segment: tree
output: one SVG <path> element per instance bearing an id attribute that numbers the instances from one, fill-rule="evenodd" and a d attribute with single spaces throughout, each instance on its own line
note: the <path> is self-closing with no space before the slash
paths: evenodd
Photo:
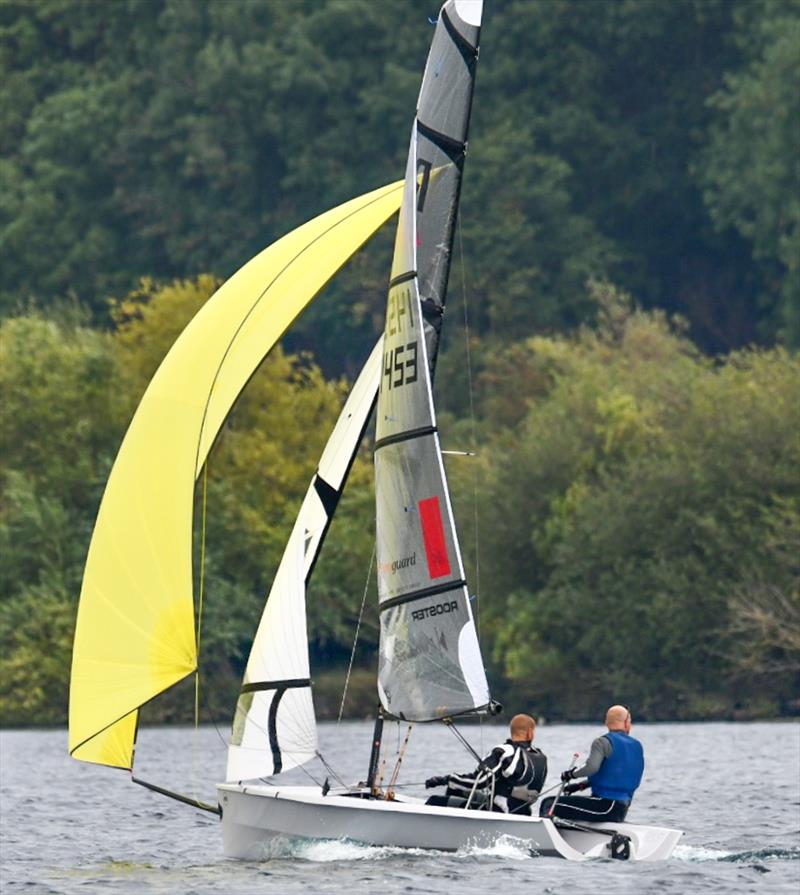
<path id="1" fill-rule="evenodd" d="M 131 292 L 143 276 L 165 281 L 208 273 L 225 278 L 263 247 L 309 217 L 403 172 L 409 125 L 430 35 L 428 0 L 385 5 L 363 0 L 259 0 L 208 4 L 166 0 L 89 3 L 80 0 L 7 1 L 0 6 L 0 93 L 8 121 L 0 140 L 0 170 L 7 188 L 0 203 L 0 308 L 7 316 L 33 297 L 47 305 L 71 291 L 93 309 L 95 323 L 108 325 L 107 299 Z M 595 0 L 510 0 L 487 6 L 463 202 L 463 236 L 483 334 L 503 341 L 543 331 L 564 331 L 593 313 L 584 280 L 608 276 L 640 297 L 642 304 L 684 314 L 703 349 L 719 351 L 792 333 L 793 219 L 792 81 L 796 4 L 755 0 Z M 331 285 L 331 302 L 318 305 L 295 327 L 291 350 L 311 349 L 328 376 L 353 371 L 364 343 L 380 329 L 391 233 L 376 251 L 359 259 L 355 272 Z M 746 110 L 777 105 L 765 128 Z M 760 160 L 749 170 L 746 148 L 753 144 Z M 759 206 L 758 234 L 747 222 Z"/>
<path id="2" fill-rule="evenodd" d="M 154 371 L 180 331 L 214 291 L 217 282 L 209 276 L 160 285 L 148 281 L 114 305 L 114 333 L 93 331 L 77 320 L 46 320 L 37 314 L 4 320 L 0 332 L 3 349 L 0 390 L 4 411 L 0 420 L 2 446 L 0 540 L 4 561 L 0 578 L 0 646 L 4 686 L 0 694 L 0 716 L 6 724 L 30 719 L 63 721 L 74 620 L 85 557 L 103 489 L 126 425 Z M 344 397 L 345 382 L 327 381 L 309 357 L 287 354 L 278 346 L 251 379 L 229 417 L 208 459 L 207 478 L 198 485 L 195 532 L 196 584 L 205 590 L 201 648 L 203 678 L 216 681 L 208 691 L 210 711 L 218 716 L 229 711 L 269 587 L 301 501 Z M 347 536 L 339 542 L 345 572 L 332 570 L 323 581 L 323 598 L 314 605 L 315 633 L 323 659 L 329 646 L 349 640 L 342 619 L 356 615 L 369 558 L 369 539 L 352 544 Z M 149 712 L 148 717 L 186 717 L 192 705 L 176 698 Z M 356 511 L 344 527 L 361 528 L 363 497 L 354 491 Z M 354 477 L 369 480 L 371 472 L 364 466 Z"/>
<path id="3" fill-rule="evenodd" d="M 736 682 L 755 680 L 766 689 L 790 693 L 796 691 L 796 683 L 800 674 L 800 566 L 797 559 L 800 554 L 800 518 L 796 501 L 776 502 L 765 520 L 766 533 L 764 546 L 771 562 L 748 570 L 743 580 L 732 587 L 728 600 L 729 619 L 730 661 Z"/>
<path id="4" fill-rule="evenodd" d="M 800 347 L 800 164 L 797 157 L 797 145 L 800 98 L 795 87 L 800 80 L 800 3 L 780 1 L 756 4 L 761 16 L 740 15 L 740 41 L 746 47 L 747 63 L 742 69 L 728 73 L 723 87 L 708 100 L 715 114 L 703 160 L 706 200 L 719 230 L 733 229 L 742 236 L 765 271 L 760 299 L 788 344 Z"/>
<path id="5" fill-rule="evenodd" d="M 729 709 L 732 704 L 725 679 L 733 670 L 724 654 L 729 622 L 729 600 L 736 587 L 748 579 L 776 585 L 776 550 L 769 548 L 770 519 L 779 506 L 798 497 L 797 401 L 800 364 L 784 352 L 742 352 L 716 367 L 701 358 L 691 344 L 658 316 L 625 312 L 602 292 L 596 298 L 606 305 L 605 322 L 573 339 L 533 339 L 528 344 L 527 370 L 519 369 L 519 378 L 538 379 L 540 386 L 522 419 L 490 444 L 493 468 L 484 501 L 490 519 L 484 523 L 484 578 L 492 582 L 490 625 L 495 637 L 495 656 L 510 677 L 534 692 L 546 713 L 590 714 L 597 701 L 631 699 L 650 717 L 664 715 L 679 705 L 684 717 Z M 786 699 L 788 681 L 784 677 L 781 692 Z"/>
<path id="6" fill-rule="evenodd" d="M 3 558 L 0 586 L 0 672 L 0 718 L 6 723 L 61 721 L 64 717 L 74 618 L 86 549 L 103 487 L 124 425 L 125 412 L 120 379 L 110 336 L 89 329 L 74 320 L 46 320 L 36 314 L 4 320 L 0 328 L 2 359 L 0 366 L 0 446 L 0 552 Z"/>

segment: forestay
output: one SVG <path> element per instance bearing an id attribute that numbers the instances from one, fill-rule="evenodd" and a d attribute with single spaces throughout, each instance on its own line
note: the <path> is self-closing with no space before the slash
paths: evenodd
<path id="1" fill-rule="evenodd" d="M 411 139 L 387 305 L 382 376 L 378 402 L 375 460 L 378 588 L 381 628 L 378 688 L 383 709 L 393 717 L 423 721 L 480 710 L 488 705 L 490 698 L 469 600 L 441 454 L 432 395 L 432 379 L 443 312 L 476 65 L 481 9 L 480 0 L 451 0 L 442 7 L 424 75 Z"/>
<path id="2" fill-rule="evenodd" d="M 280 773 L 308 761 L 317 753 L 318 743 L 312 698 L 307 637 L 305 593 L 315 563 L 375 402 L 381 370 L 382 338 L 376 345 L 358 377 L 330 436 L 304 500 L 274 580 L 253 644 L 236 710 L 228 753 L 227 781 L 238 781 Z"/>

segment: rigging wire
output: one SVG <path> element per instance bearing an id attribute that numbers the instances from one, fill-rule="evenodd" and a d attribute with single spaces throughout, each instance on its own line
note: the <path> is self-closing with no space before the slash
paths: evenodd
<path id="1" fill-rule="evenodd" d="M 458 216 L 457 222 L 460 270 L 461 274 L 462 303 L 464 323 L 465 353 L 470 414 L 471 452 L 474 456 L 478 449 L 478 444 L 470 342 L 470 334 L 464 250 L 463 245 L 462 212 Z M 481 592 L 480 569 L 480 527 L 479 504 L 479 464 L 474 464 L 473 469 L 473 513 L 475 588 L 476 599 L 475 614 L 476 628 L 479 641 L 481 633 Z M 483 715 L 479 716 L 480 746 L 482 753 L 484 748 L 483 737 Z"/>
<path id="2" fill-rule="evenodd" d="M 461 223 L 461 217 L 459 214 L 458 225 L 459 248 L 464 326 L 465 351 L 470 415 L 471 450 L 468 454 L 476 455 L 478 445 L 470 341 L 470 332 L 463 241 L 463 233 Z M 476 594 L 480 597 L 480 575 L 478 489 L 478 468 L 473 466 L 473 503 L 475 586 Z M 480 637 L 480 601 L 478 600 L 475 613 L 478 632 Z"/>
<path id="3" fill-rule="evenodd" d="M 331 776 L 333 776 L 340 785 L 346 789 L 350 789 L 347 785 L 335 770 L 327 761 L 319 750 L 317 750 L 316 755 L 321 763 Z"/>
<path id="4" fill-rule="evenodd" d="M 447 719 L 443 719 L 446 727 L 452 731 L 457 738 L 471 755 L 477 760 L 480 767 L 484 767 L 484 761 L 483 759 L 461 733 L 455 725 L 451 717 Z"/>
<path id="5" fill-rule="evenodd" d="M 364 611 L 365 603 L 374 564 L 376 548 L 374 541 L 369 565 L 354 637 L 352 649 L 338 715 L 337 720 L 337 729 L 341 721 L 352 669 L 361 625 Z"/>
<path id="6" fill-rule="evenodd" d="M 204 691 L 201 692 L 201 700 L 207 711 L 207 715 L 211 718 L 211 722 L 213 725 L 218 738 L 225 749 L 228 749 L 229 743 L 221 732 L 218 724 L 213 715 L 213 710 L 211 704 L 209 703 Z"/>
<path id="7" fill-rule="evenodd" d="M 208 464 L 207 460 L 203 467 L 202 497 L 201 512 L 201 527 L 198 598 L 196 642 L 196 651 L 198 662 L 197 678 L 199 681 L 199 660 L 200 652 L 205 583 L 206 526 L 207 508 L 207 490 Z M 199 696 L 195 703 L 195 722 L 199 713 Z M 199 693 L 199 682 L 196 688 Z"/>

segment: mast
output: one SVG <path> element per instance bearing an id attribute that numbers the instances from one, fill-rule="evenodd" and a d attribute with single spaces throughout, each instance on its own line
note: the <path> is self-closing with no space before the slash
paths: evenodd
<path id="1" fill-rule="evenodd" d="M 374 728 L 367 776 L 366 787 L 373 796 L 377 794 L 376 789 L 376 779 L 378 770 L 384 723 L 383 709 L 379 707 L 377 713 Z"/>

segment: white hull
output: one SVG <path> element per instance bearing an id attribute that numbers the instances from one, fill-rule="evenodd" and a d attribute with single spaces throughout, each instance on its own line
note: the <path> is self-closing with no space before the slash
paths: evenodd
<path id="1" fill-rule="evenodd" d="M 311 839 L 346 839 L 367 844 L 452 851 L 467 847 L 488 847 L 505 835 L 524 842 L 537 854 L 576 860 L 609 857 L 610 835 L 601 830 L 614 830 L 631 838 L 630 860 L 654 861 L 668 858 L 683 833 L 677 830 L 628 824 L 592 824 L 592 832 L 559 828 L 546 819 L 428 806 L 422 800 L 405 797 L 389 802 L 330 793 L 324 797 L 318 787 L 219 784 L 218 794 L 221 807 L 224 849 L 228 857 L 251 860 L 263 859 L 269 852 L 270 840 L 283 837 Z"/>

